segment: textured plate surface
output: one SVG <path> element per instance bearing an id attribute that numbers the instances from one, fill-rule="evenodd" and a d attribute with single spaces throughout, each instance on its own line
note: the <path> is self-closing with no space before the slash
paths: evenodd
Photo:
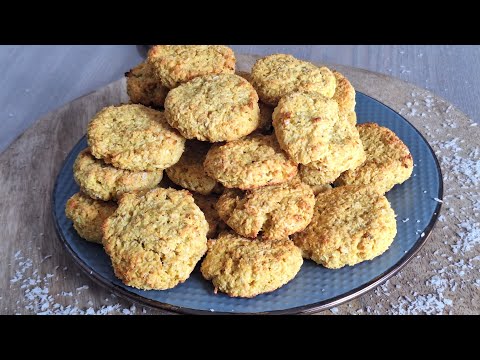
<path id="1" fill-rule="evenodd" d="M 203 279 L 197 267 L 189 279 L 184 283 L 171 290 L 161 291 L 142 291 L 123 285 L 114 275 L 108 258 L 101 246 L 87 242 L 79 237 L 64 212 L 66 201 L 79 189 L 73 178 L 72 166 L 78 153 L 87 146 L 86 137 L 82 138 L 69 154 L 57 178 L 53 194 L 53 213 L 56 229 L 61 241 L 79 265 L 95 280 L 120 295 L 150 306 L 173 311 L 188 313 L 214 312 L 231 313 L 262 313 L 266 312 L 283 313 L 314 312 L 334 306 L 358 296 L 382 283 L 405 265 L 421 247 L 426 240 L 437 218 L 441 205 L 434 198 L 442 199 L 443 193 L 442 177 L 437 159 L 427 142 L 411 124 L 393 110 L 367 95 L 357 92 L 356 105 L 358 123 L 375 122 L 394 131 L 410 149 L 415 165 L 412 177 L 403 184 L 396 186 L 386 194 L 397 216 L 397 235 L 390 249 L 381 256 L 353 267 L 347 267 L 337 270 L 330 270 L 317 265 L 311 261 L 306 260 L 300 272 L 290 283 L 276 291 L 249 299 L 232 298 L 220 293 L 215 296 L 211 283 Z"/>

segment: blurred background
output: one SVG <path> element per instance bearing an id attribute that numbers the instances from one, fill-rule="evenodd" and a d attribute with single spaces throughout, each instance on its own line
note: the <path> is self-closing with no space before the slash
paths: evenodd
<path id="1" fill-rule="evenodd" d="M 146 47 L 135 45 L 15 46 L 0 46 L 0 66 L 3 70 L 0 76 L 0 153 L 38 118 L 72 100 L 121 78 L 125 72 L 143 60 Z M 281 46 L 275 45 L 230 45 L 236 52 L 263 55 L 275 53 L 288 53 L 302 59 L 319 62 L 357 67 L 393 76 L 427 89 L 451 102 L 477 122 L 480 114 L 480 65 L 480 46 L 456 46 L 346 45 L 302 45 Z"/>

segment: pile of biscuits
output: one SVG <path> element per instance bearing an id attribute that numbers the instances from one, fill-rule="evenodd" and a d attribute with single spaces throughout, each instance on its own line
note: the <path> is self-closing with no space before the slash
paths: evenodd
<path id="1" fill-rule="evenodd" d="M 214 289 L 235 297 L 251 297 L 277 289 L 292 280 L 300 270 L 304 257 L 328 268 L 335 269 L 372 259 L 388 249 L 396 235 L 395 214 L 384 194 L 411 176 L 414 162 L 407 147 L 393 132 L 374 123 L 356 124 L 354 87 L 341 73 L 283 54 L 271 55 L 258 59 L 250 73 L 235 72 L 235 53 L 226 46 L 157 45 L 150 49 L 147 60 L 127 73 L 127 91 L 132 103 L 104 108 L 91 119 L 87 133 L 89 147 L 79 154 L 74 165 L 74 178 L 82 190 L 67 201 L 66 213 L 79 235 L 86 240 L 102 244 L 111 261 L 116 276 L 127 285 L 144 290 L 163 290 L 172 288 L 188 279 L 197 264 L 203 259 L 200 270 L 204 278 L 213 282 Z"/>

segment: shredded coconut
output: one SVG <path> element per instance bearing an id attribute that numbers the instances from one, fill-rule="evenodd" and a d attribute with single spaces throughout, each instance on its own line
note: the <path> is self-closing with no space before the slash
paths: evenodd
<path id="1" fill-rule="evenodd" d="M 14 256 L 16 270 L 14 277 L 9 281 L 13 286 L 23 290 L 24 297 L 17 301 L 18 308 L 13 312 L 18 315 L 23 308 L 23 312 L 41 315 L 96 315 L 119 314 L 136 314 L 136 308 L 134 305 L 126 309 L 119 304 L 98 307 L 94 309 L 92 300 L 87 301 L 89 308 L 77 308 L 78 300 L 74 298 L 74 292 L 78 294 L 81 290 L 86 290 L 90 287 L 86 285 L 79 287 L 72 291 L 62 291 L 57 294 L 52 293 L 51 288 L 51 282 L 55 274 L 48 273 L 43 277 L 38 271 L 33 269 L 33 260 L 23 258 L 21 251 L 17 251 Z M 58 273 L 58 266 L 53 270 Z M 62 271 L 66 271 L 68 267 L 64 267 Z M 42 261 L 52 256 L 48 255 Z"/>

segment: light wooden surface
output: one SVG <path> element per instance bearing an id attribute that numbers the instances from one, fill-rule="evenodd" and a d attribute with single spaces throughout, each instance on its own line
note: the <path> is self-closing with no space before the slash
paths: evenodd
<path id="1" fill-rule="evenodd" d="M 83 274 L 70 258 L 56 237 L 51 216 L 51 194 L 55 178 L 66 155 L 85 132 L 88 120 L 102 107 L 126 100 L 124 81 L 118 81 L 87 96 L 79 99 L 46 116 L 29 129 L 0 156 L 0 252 L 4 255 L 0 266 L 0 314 L 62 313 L 109 312 L 104 307 L 118 304 L 119 310 L 128 313 L 143 313 L 141 306 L 132 307 L 130 303 L 114 297 Z M 480 212 L 478 188 L 480 173 L 474 168 L 479 156 L 478 150 L 479 128 L 455 107 L 442 99 L 412 85 L 389 77 L 361 70 L 339 66 L 338 69 L 346 75 L 357 89 L 378 99 L 406 116 L 427 138 L 440 158 L 445 179 L 445 191 L 443 216 L 426 245 L 415 259 L 385 285 L 359 298 L 322 314 L 341 313 L 437 313 L 478 314 L 480 310 L 480 283 L 478 271 L 480 253 L 478 237 Z M 239 56 L 240 70 L 248 70 L 255 58 L 247 56 Z M 466 171 L 473 168 L 468 178 L 454 170 Z M 159 313 L 146 309 L 145 313 Z"/>
<path id="2" fill-rule="evenodd" d="M 0 152 L 39 117 L 80 96 L 118 79 L 129 69 L 142 60 L 136 45 L 118 46 L 83 46 L 0 46 L 0 94 Z M 432 91 L 448 100 L 476 121 L 480 118 L 480 46 L 451 46 L 343 45 L 339 46 L 305 45 L 284 46 L 274 45 L 231 45 L 236 52 L 262 55 L 281 52 L 290 53 L 300 58 L 320 62 L 325 62 L 362 68 L 396 77 Z"/>

